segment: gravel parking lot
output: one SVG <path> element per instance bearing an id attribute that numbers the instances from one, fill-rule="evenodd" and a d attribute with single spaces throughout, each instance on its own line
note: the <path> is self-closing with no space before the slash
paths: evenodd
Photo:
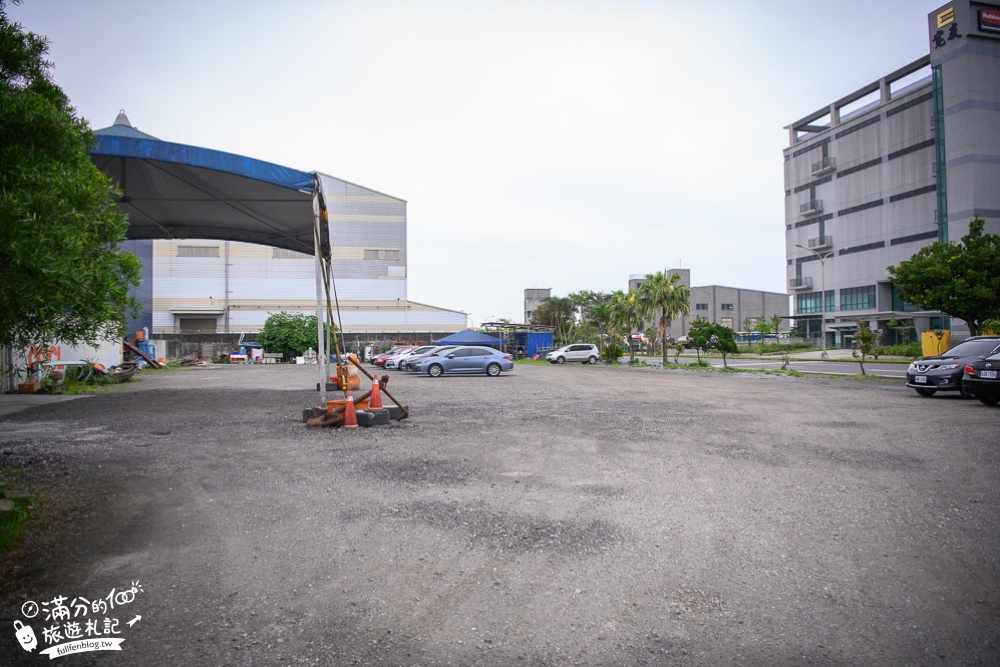
<path id="1" fill-rule="evenodd" d="M 0 566 L 0 664 L 46 665 L 40 615 L 32 620 L 40 646 L 32 655 L 18 647 L 11 627 L 26 600 L 103 596 L 140 582 L 134 601 L 115 610 L 122 650 L 65 656 L 70 665 L 1000 665 L 1000 410 L 952 397 L 922 398 L 897 383 L 875 380 L 800 378 L 602 366 L 519 366 L 504 376 L 431 378 L 392 373 L 389 389 L 413 410 L 410 420 L 352 432 L 304 427 L 300 412 L 318 401 L 315 366 L 218 366 L 145 375 L 133 388 L 6 415 L 0 422 L 0 469 L 27 471 L 20 479 L 45 500 L 46 525 Z"/>

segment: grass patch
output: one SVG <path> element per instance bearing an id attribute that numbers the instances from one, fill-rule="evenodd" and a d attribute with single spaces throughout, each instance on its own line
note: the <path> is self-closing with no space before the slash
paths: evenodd
<path id="1" fill-rule="evenodd" d="M 806 377 L 805 373 L 792 369 L 758 369 L 729 367 L 717 369 L 721 372 L 734 374 L 739 373 L 762 375 L 768 375 L 798 377 Z"/>
<path id="2" fill-rule="evenodd" d="M 536 360 L 529 357 L 522 358 L 513 360 L 515 364 L 524 365 L 550 365 L 550 363 L 542 357 Z"/>
<path id="3" fill-rule="evenodd" d="M 0 515 L 0 552 L 5 551 L 18 542 L 22 538 L 24 527 L 28 522 L 30 518 L 28 508 L 29 502 L 25 500 L 15 500 L 13 511 L 6 512 Z"/>
<path id="4" fill-rule="evenodd" d="M 0 499 L 7 500 L 14 504 L 11 510 L 0 513 L 0 552 L 7 550 L 21 539 L 24 527 L 30 519 L 29 507 L 31 503 L 30 498 L 17 497 L 13 498 L 6 498 L 8 494 L 13 495 L 10 486 L 16 482 L 20 482 L 27 473 L 22 469 L 14 469 L 0 468 Z"/>

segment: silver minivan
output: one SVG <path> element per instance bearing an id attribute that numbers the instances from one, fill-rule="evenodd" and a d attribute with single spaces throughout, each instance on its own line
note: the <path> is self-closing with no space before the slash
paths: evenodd
<path id="1" fill-rule="evenodd" d="M 581 362 L 585 364 L 594 364 L 598 361 L 600 354 L 596 345 L 590 344 L 571 344 L 550 352 L 546 356 L 546 360 L 554 364 L 561 364 L 568 361 L 575 362 Z"/>

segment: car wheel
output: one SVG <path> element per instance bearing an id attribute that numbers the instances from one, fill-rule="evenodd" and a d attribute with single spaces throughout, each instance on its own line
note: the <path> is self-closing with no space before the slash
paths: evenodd
<path id="1" fill-rule="evenodd" d="M 565 358 L 562 356 L 561 356 L 557 358 L 556 363 L 561 364 L 565 363 Z"/>
<path id="2" fill-rule="evenodd" d="M 441 365 L 437 364 L 432 364 L 428 369 L 428 374 L 432 377 L 440 377 L 443 373 L 443 369 Z"/>
<path id="3" fill-rule="evenodd" d="M 598 360 L 596 356 L 592 356 L 584 363 L 595 364 L 596 364 Z"/>
<path id="4" fill-rule="evenodd" d="M 486 374 L 489 376 L 494 377 L 498 376 L 501 372 L 501 368 L 499 364 L 495 363 L 490 363 L 486 369 Z"/>
<path id="5" fill-rule="evenodd" d="M 933 389 L 918 388 L 914 390 L 921 396 L 929 397 L 934 395 L 937 390 Z"/>
<path id="6" fill-rule="evenodd" d="M 992 406 L 997 406 L 1000 402 L 1000 396 L 993 396 L 989 397 L 979 397 L 980 402 L 985 405 Z"/>

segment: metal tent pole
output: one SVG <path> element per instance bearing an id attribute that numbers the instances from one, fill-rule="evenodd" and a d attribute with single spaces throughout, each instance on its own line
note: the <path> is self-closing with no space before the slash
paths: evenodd
<path id="1" fill-rule="evenodd" d="M 314 227 L 314 258 L 316 285 L 316 303 L 318 346 L 320 377 L 319 385 L 321 405 L 326 405 L 326 389 L 328 373 L 327 364 L 327 355 L 325 349 L 324 319 L 323 306 L 323 290 L 321 283 L 324 279 L 324 274 L 321 268 L 321 249 L 319 224 L 321 224 L 317 188 L 313 197 Z"/>

